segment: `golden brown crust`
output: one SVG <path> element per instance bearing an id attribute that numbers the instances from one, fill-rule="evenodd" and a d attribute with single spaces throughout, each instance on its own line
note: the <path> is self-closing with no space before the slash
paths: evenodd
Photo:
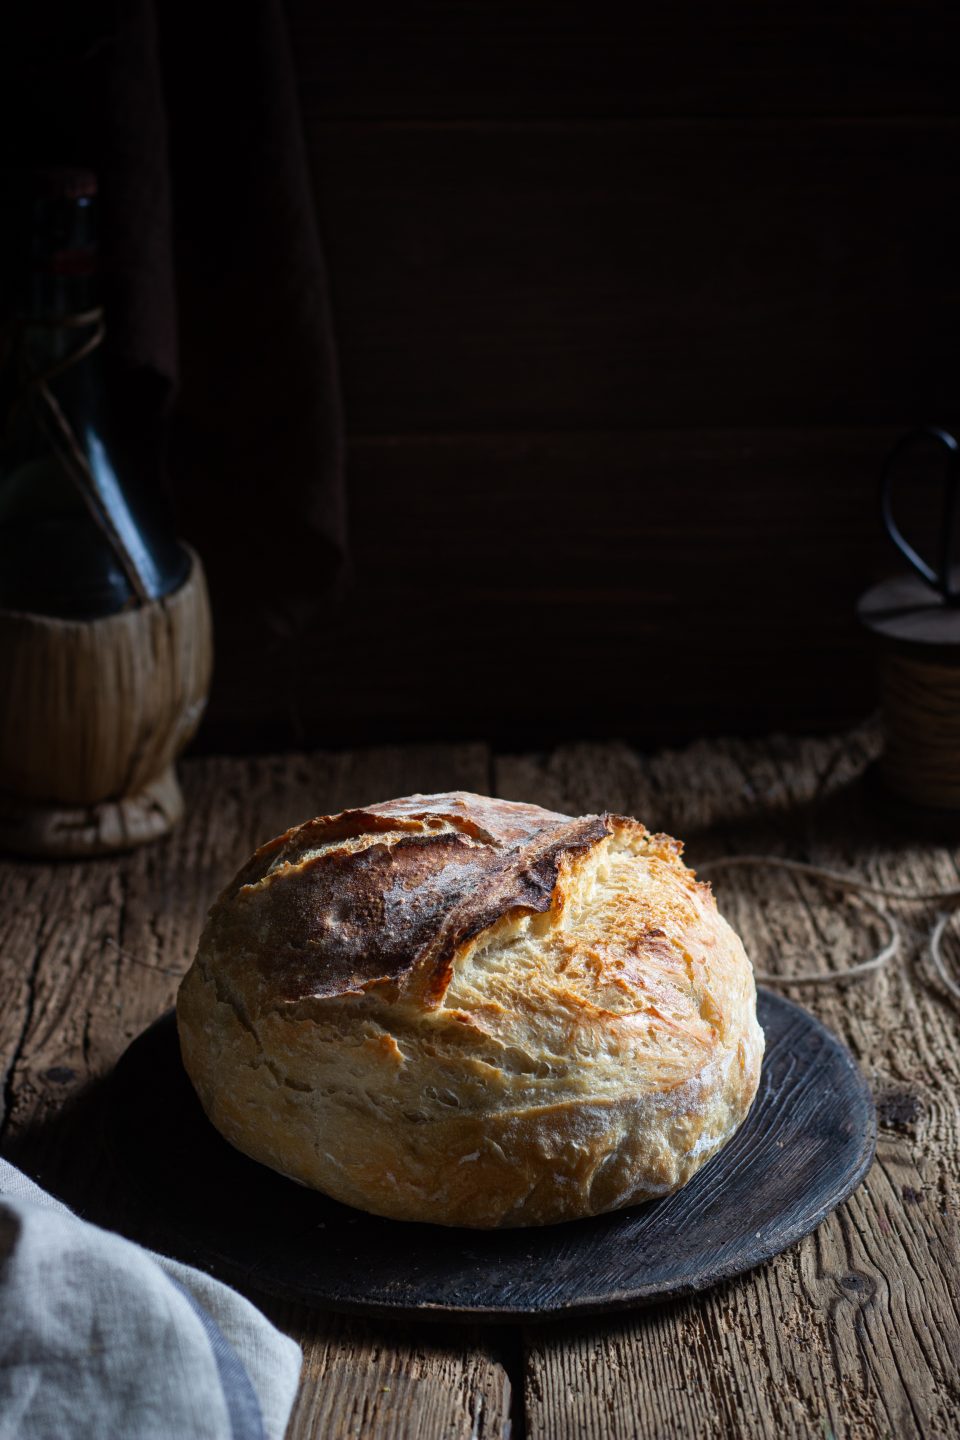
<path id="1" fill-rule="evenodd" d="M 353 993 L 377 981 L 398 981 L 419 967 L 423 995 L 438 1004 L 450 975 L 450 960 L 458 946 L 512 910 L 543 911 L 550 907 L 562 856 L 585 848 L 609 832 L 610 816 L 591 816 L 576 820 L 534 807 L 455 792 L 426 798 L 415 796 L 308 821 L 261 848 L 222 897 L 213 919 L 220 947 L 241 949 L 253 956 L 268 985 L 270 1002 Z M 258 953 L 250 947 L 251 933 L 265 936 Z"/>
<path id="2" fill-rule="evenodd" d="M 184 1061 L 209 1115 L 232 1143 L 269 1165 L 352 1204 L 400 1218 L 479 1226 L 539 1223 L 597 1213 L 677 1188 L 736 1130 L 755 1095 L 762 1049 L 751 968 L 738 939 L 718 915 L 711 894 L 682 863 L 678 843 L 617 815 L 567 817 L 533 807 L 456 793 L 412 797 L 309 822 L 261 848 L 216 904 L 177 1002 Z"/>

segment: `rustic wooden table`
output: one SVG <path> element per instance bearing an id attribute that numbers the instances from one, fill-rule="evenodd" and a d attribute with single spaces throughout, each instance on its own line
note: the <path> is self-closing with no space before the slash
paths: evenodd
<path id="1" fill-rule="evenodd" d="M 937 907 L 897 905 L 911 943 L 901 960 L 867 980 L 792 991 L 852 1047 L 874 1087 L 881 1124 L 877 1160 L 864 1186 L 813 1235 L 771 1264 L 698 1298 L 607 1319 L 499 1330 L 364 1323 L 253 1296 L 305 1349 L 303 1382 L 289 1437 L 437 1437 L 537 1437 L 818 1436 L 955 1436 L 960 1430 L 960 1247 L 958 1241 L 960 1015 L 931 972 L 923 946 Z M 685 837 L 691 864 L 725 852 L 782 853 L 916 889 L 956 885 L 960 849 L 913 841 L 873 812 L 861 781 L 877 741 L 866 731 L 827 740 L 705 743 L 647 758 L 620 744 L 565 746 L 548 755 L 493 756 L 484 745 L 414 747 L 278 758 L 189 760 L 182 768 L 189 817 L 167 841 L 118 859 L 78 864 L 5 863 L 2 869 L 0 1054 L 4 1072 L 1 1142 L 4 1152 L 90 1218 L 147 1239 L 158 1238 L 103 1158 L 98 1128 L 104 1077 L 129 1041 L 171 1004 L 211 899 L 257 843 L 307 815 L 403 793 L 459 787 L 532 800 L 575 813 L 613 808 Z M 717 877 L 717 896 L 761 969 L 838 968 L 876 948 L 881 927 L 859 902 L 775 872 L 737 871 Z"/>

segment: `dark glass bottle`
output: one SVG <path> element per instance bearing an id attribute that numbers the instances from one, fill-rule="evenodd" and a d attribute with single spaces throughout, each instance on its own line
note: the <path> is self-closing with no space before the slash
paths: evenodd
<path id="1" fill-rule="evenodd" d="M 62 171 L 33 176 L 28 197 L 21 194 L 12 209 L 22 229 L 14 286 L 15 311 L 0 397 L 0 608 L 71 619 L 93 619 L 169 595 L 187 579 L 190 559 L 178 542 L 160 496 L 123 458 L 103 379 L 102 352 L 104 321 L 99 295 L 96 178 L 88 172 Z"/>

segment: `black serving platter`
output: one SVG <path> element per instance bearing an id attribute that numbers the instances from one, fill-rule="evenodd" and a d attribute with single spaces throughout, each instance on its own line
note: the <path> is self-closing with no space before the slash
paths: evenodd
<path id="1" fill-rule="evenodd" d="M 664 1199 L 602 1217 L 539 1228 L 479 1231 L 385 1220 L 351 1208 L 295 1184 L 235 1151 L 209 1124 L 182 1067 L 173 1013 L 166 1014 L 132 1043 L 114 1070 L 107 1113 L 107 1135 L 114 1159 L 166 1236 L 168 1250 L 228 1281 L 341 1312 L 453 1321 L 528 1321 L 565 1315 L 606 1312 L 697 1292 L 767 1261 L 809 1233 L 857 1187 L 871 1165 L 875 1145 L 876 1115 L 868 1086 L 847 1049 L 801 1006 L 761 990 L 758 1009 L 767 1044 L 758 1098 L 740 1132 L 682 1191 Z"/>

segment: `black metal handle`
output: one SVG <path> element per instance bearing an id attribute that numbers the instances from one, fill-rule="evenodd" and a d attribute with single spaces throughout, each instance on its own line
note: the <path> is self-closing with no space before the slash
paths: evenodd
<path id="1" fill-rule="evenodd" d="M 894 447 L 887 459 L 882 472 L 880 492 L 881 514 L 887 534 L 915 572 L 942 595 L 947 604 L 960 606 L 960 589 L 953 589 L 951 585 L 953 562 L 955 523 L 960 485 L 960 444 L 953 434 L 938 427 L 919 427 L 904 436 Z M 904 453 L 918 444 L 931 439 L 945 451 L 945 466 L 943 474 L 944 502 L 940 543 L 939 570 L 935 570 L 913 547 L 902 533 L 893 516 L 894 464 Z"/>

